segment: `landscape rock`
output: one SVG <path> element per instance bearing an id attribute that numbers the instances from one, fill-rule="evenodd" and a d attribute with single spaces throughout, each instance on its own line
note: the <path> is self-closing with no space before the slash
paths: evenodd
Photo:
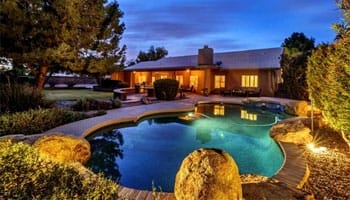
<path id="1" fill-rule="evenodd" d="M 242 199 L 242 190 L 238 167 L 235 162 L 229 154 L 221 150 L 215 149 L 200 149 L 191 153 L 184 159 L 176 176 L 175 187 L 174 191 L 176 199 L 181 200 L 185 199 L 188 200 L 197 200 L 201 199 L 210 200 L 214 200 L 218 199 L 223 200 L 235 200 Z"/>
<path id="2" fill-rule="evenodd" d="M 309 108 L 308 107 L 308 103 L 305 101 L 289 101 L 285 106 L 285 112 L 292 115 L 301 116 L 307 116 Z"/>
<path id="3" fill-rule="evenodd" d="M 86 163 L 90 157 L 90 144 L 84 139 L 66 135 L 62 135 L 58 133 L 59 134 L 54 134 L 42 137 L 37 140 L 33 145 L 35 147 L 39 150 L 40 155 L 46 158 L 56 161 L 66 163 L 71 163 L 78 162 L 82 164 Z"/>
<path id="4" fill-rule="evenodd" d="M 313 137 L 310 133 L 310 129 L 303 124 L 300 120 L 290 121 L 292 120 L 287 120 L 279 123 L 273 126 L 270 131 L 270 135 L 274 140 L 282 142 L 285 142 L 297 144 L 307 144 L 313 141 Z"/>

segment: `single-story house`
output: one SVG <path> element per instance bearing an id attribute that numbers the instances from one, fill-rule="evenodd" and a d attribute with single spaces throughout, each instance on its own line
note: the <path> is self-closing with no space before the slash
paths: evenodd
<path id="1" fill-rule="evenodd" d="M 273 96 L 278 89 L 278 85 L 281 81 L 281 69 L 280 62 L 283 51 L 283 48 L 273 48 L 238 51 L 218 53 L 214 53 L 213 49 L 206 46 L 198 50 L 198 54 L 194 55 L 171 57 L 167 57 L 154 61 L 141 62 L 131 66 L 127 67 L 122 75 L 123 80 L 129 83 L 131 87 L 137 84 L 153 85 L 153 82 L 158 79 L 169 78 L 178 80 L 182 88 L 193 88 L 197 93 L 204 89 L 212 93 L 225 90 L 250 89 L 258 89 L 261 96 Z"/>

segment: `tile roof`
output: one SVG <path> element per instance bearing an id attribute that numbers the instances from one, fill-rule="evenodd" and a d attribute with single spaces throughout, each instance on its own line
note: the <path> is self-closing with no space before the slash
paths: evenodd
<path id="1" fill-rule="evenodd" d="M 229 52 L 219 53 L 214 53 L 214 64 L 222 63 L 218 66 L 224 69 L 271 69 L 280 68 L 280 59 L 284 49 L 279 47 L 277 48 L 260 49 L 250 50 Z M 158 69 L 167 70 L 178 69 L 197 68 L 198 56 L 196 55 L 191 55 L 187 56 L 166 57 L 156 61 L 151 61 L 141 62 L 137 64 L 125 68 L 126 71 L 141 70 L 160 70 Z"/>

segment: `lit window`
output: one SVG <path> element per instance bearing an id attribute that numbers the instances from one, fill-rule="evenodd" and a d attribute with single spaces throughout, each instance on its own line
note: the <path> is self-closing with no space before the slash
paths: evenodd
<path id="1" fill-rule="evenodd" d="M 242 75 L 241 84 L 242 87 L 258 87 L 258 76 L 256 75 Z"/>
<path id="2" fill-rule="evenodd" d="M 141 83 L 139 84 L 144 83 L 146 82 L 146 75 L 139 75 L 138 79 L 138 83 Z"/>
<path id="3" fill-rule="evenodd" d="M 183 76 L 181 75 L 176 75 L 176 79 L 179 83 L 179 85 L 183 85 Z"/>
<path id="4" fill-rule="evenodd" d="M 191 88 L 193 86 L 196 90 L 198 86 L 198 76 L 196 75 L 191 75 L 190 78 L 190 84 Z"/>
<path id="5" fill-rule="evenodd" d="M 156 79 L 156 77 L 154 76 L 152 76 L 152 83 L 154 83 Z"/>
<path id="6" fill-rule="evenodd" d="M 257 119 L 257 114 L 249 113 L 245 110 L 241 110 L 241 119 L 249 120 L 254 121 L 258 120 Z"/>
<path id="7" fill-rule="evenodd" d="M 160 75 L 161 80 L 162 79 L 166 79 L 167 77 L 167 75 Z"/>
<path id="8" fill-rule="evenodd" d="M 224 116 L 223 115 L 225 114 L 225 110 L 223 105 L 214 105 L 214 110 L 213 114 L 216 115 Z"/>
<path id="9" fill-rule="evenodd" d="M 215 81 L 215 88 L 225 88 L 225 76 L 223 75 L 215 75 L 214 79 Z"/>

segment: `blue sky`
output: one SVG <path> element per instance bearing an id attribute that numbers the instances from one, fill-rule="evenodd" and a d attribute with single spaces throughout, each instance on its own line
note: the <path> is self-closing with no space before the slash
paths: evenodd
<path id="1" fill-rule="evenodd" d="M 124 13 L 122 20 L 126 24 L 126 29 L 123 35 L 122 44 L 127 45 L 127 60 L 135 59 L 140 50 L 147 51 L 151 45 L 157 47 L 162 46 L 166 48 L 169 52 L 168 56 L 190 55 L 197 54 L 198 49 L 206 45 L 214 48 L 214 52 L 220 52 L 240 50 L 260 48 L 279 47 L 285 38 L 289 37 L 294 32 L 303 32 L 306 36 L 315 38 L 317 44 L 321 42 L 332 42 L 335 36 L 334 32 L 331 28 L 332 24 L 340 21 L 341 17 L 334 0 L 149 0 L 145 1 L 135 0 L 118 0 L 121 9 Z"/>

